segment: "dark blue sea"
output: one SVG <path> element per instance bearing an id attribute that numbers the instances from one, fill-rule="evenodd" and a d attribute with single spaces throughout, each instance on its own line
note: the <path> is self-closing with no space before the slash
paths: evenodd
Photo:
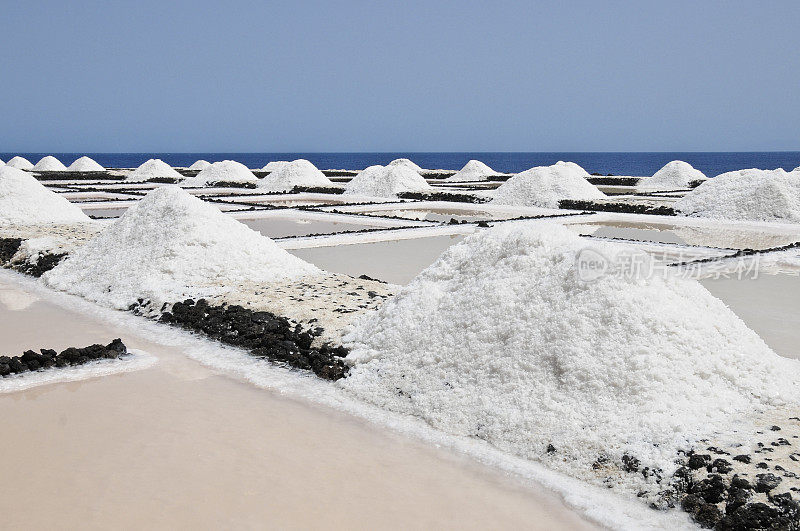
<path id="1" fill-rule="evenodd" d="M 547 152 L 443 152 L 399 153 L 52 153 L 66 165 L 83 155 L 88 155 L 105 167 L 136 167 L 150 158 L 159 158 L 173 166 L 187 166 L 199 159 L 214 161 L 229 159 L 238 161 L 251 168 L 260 168 L 270 161 L 304 158 L 309 160 L 321 169 L 338 169 L 359 170 L 374 164 L 385 164 L 396 158 L 405 157 L 411 159 L 423 168 L 454 170 L 460 169 L 469 159 L 478 159 L 500 172 L 516 173 L 535 166 L 550 165 L 560 160 L 576 162 L 591 173 L 642 176 L 651 175 L 668 162 L 676 159 L 686 161 L 710 177 L 729 171 L 747 168 L 774 169 L 779 167 L 789 171 L 800 165 L 800 152 Z M 35 164 L 40 158 L 50 153 L 1 153 L 0 159 L 7 161 L 15 155 L 23 156 Z"/>

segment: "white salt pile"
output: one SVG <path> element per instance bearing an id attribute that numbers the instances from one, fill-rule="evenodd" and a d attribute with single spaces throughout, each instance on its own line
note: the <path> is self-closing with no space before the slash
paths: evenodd
<path id="1" fill-rule="evenodd" d="M 183 179 L 182 175 L 160 159 L 149 159 L 128 175 L 125 181 L 134 182 L 144 182 L 152 179 L 163 178 L 179 180 Z"/>
<path id="2" fill-rule="evenodd" d="M 211 163 L 205 160 L 201 159 L 193 163 L 188 169 L 193 170 L 202 170 L 210 166 L 212 164 Z"/>
<path id="3" fill-rule="evenodd" d="M 262 171 L 266 171 L 273 172 L 278 170 L 291 163 L 288 161 L 271 161 L 265 165 L 262 169 Z"/>
<path id="4" fill-rule="evenodd" d="M 23 157 L 15 156 L 6 163 L 7 166 L 18 169 L 23 170 L 32 170 L 34 166 L 30 161 Z"/>
<path id="5" fill-rule="evenodd" d="M 192 196 L 176 186 L 166 186 L 148 193 L 139 203 L 132 207 L 114 224 L 74 252 L 43 278 L 51 286 L 120 309 L 126 309 L 138 299 L 149 299 L 158 305 L 186 298 L 221 293 L 237 282 L 271 282 L 320 273 L 319 269 L 295 257 L 277 246 L 273 241 L 222 213 L 219 209 Z"/>
<path id="6" fill-rule="evenodd" d="M 795 170 L 791 170 L 794 172 L 800 172 L 800 166 L 797 167 L 793 169 Z"/>
<path id="7" fill-rule="evenodd" d="M 105 168 L 89 157 L 83 156 L 76 160 L 68 167 L 68 171 L 81 172 L 100 172 L 105 171 Z"/>
<path id="8" fill-rule="evenodd" d="M 375 165 L 367 168 L 354 177 L 345 187 L 345 194 L 353 194 L 377 197 L 395 198 L 400 192 L 417 192 L 426 191 L 432 188 L 419 173 L 404 165 L 385 166 Z"/>
<path id="9" fill-rule="evenodd" d="M 67 168 L 54 156 L 45 156 L 37 162 L 35 166 L 33 167 L 33 171 L 43 172 L 50 171 L 66 171 Z"/>
<path id="10" fill-rule="evenodd" d="M 16 168 L 7 165 L 0 167 L 0 224 L 73 223 L 91 221 L 80 208 L 45 187 L 29 174 Z"/>
<path id="11" fill-rule="evenodd" d="M 199 187 L 223 183 L 243 184 L 250 183 L 254 184 L 258 182 L 258 178 L 245 166 L 238 162 L 230 160 L 223 160 L 225 161 L 214 162 L 198 173 L 195 177 L 186 179 L 182 181 L 181 186 L 192 187 Z"/>
<path id="12" fill-rule="evenodd" d="M 306 187 L 329 187 L 334 184 L 319 170 L 310 162 L 304 159 L 299 159 L 288 163 L 271 172 L 259 182 L 258 188 L 269 191 L 278 192 L 291 191 L 295 186 Z"/>
<path id="13" fill-rule="evenodd" d="M 702 172 L 694 168 L 688 163 L 679 160 L 675 160 L 668 163 L 659 170 L 650 178 L 643 181 L 637 188 L 644 190 L 672 190 L 689 188 L 690 184 L 695 181 L 704 181 L 708 179 Z"/>
<path id="14" fill-rule="evenodd" d="M 800 222 L 800 174 L 793 172 L 787 172 L 782 169 L 770 170 L 747 169 L 722 174 L 705 182 L 674 203 L 674 208 L 683 215 L 736 220 Z"/>
<path id="15" fill-rule="evenodd" d="M 5 164 L 5 163 L 1 158 L 0 160 L 0 166 L 6 165 Z"/>
<path id="16" fill-rule="evenodd" d="M 559 200 L 567 199 L 578 200 L 586 200 L 599 199 L 606 196 L 600 190 L 586 179 L 590 175 L 576 163 L 560 161 L 551 166 L 535 167 L 514 176 L 495 190 L 492 201 L 501 204 L 520 206 L 534 206 L 548 208 L 558 208 Z"/>
<path id="17" fill-rule="evenodd" d="M 499 175 L 493 169 L 481 161 L 475 160 L 469 160 L 462 169 L 452 176 L 445 179 L 445 181 L 456 182 L 466 182 L 485 181 L 489 177 Z"/>
<path id="18" fill-rule="evenodd" d="M 351 374 L 338 383 L 354 395 L 387 409 L 417 417 L 448 433 L 479 438 L 524 458 L 542 459 L 568 473 L 593 478 L 592 465 L 599 458 L 618 464 L 625 453 L 642 461 L 643 466 L 662 468 L 667 476 L 675 469 L 676 452 L 717 431 L 728 434 L 740 422 L 750 424 L 748 415 L 757 407 L 800 403 L 800 362 L 779 357 L 743 322 L 696 281 L 673 274 L 609 274 L 583 282 L 577 273 L 576 256 L 582 255 L 582 263 L 607 260 L 610 264 L 650 263 L 647 255 L 616 244 L 594 242 L 588 251 L 586 241 L 561 226 L 515 222 L 471 235 L 452 247 L 376 312 L 362 317 L 344 339 L 350 349 Z"/>
<path id="19" fill-rule="evenodd" d="M 424 171 L 421 167 L 409 159 L 405 158 L 400 158 L 394 160 L 390 162 L 387 166 L 404 166 L 409 168 L 416 172 L 420 173 Z"/>

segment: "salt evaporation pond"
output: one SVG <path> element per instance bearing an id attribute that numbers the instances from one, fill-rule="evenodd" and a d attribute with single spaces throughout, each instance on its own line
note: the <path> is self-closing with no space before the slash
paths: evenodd
<path id="1" fill-rule="evenodd" d="M 310 235 L 315 234 L 330 234 L 345 231 L 356 231 L 366 229 L 386 228 L 367 224 L 359 223 L 328 221 L 321 221 L 298 217 L 270 217 L 239 218 L 240 222 L 268 237 L 275 238 Z"/>
<path id="2" fill-rule="evenodd" d="M 490 212 L 470 209 L 448 208 L 406 208 L 394 210 L 370 210 L 354 212 L 360 215 L 385 216 L 398 217 L 415 220 L 422 220 L 442 222 L 449 222 L 452 218 L 461 221 L 500 220 L 518 217 L 518 215 L 498 212 Z"/>

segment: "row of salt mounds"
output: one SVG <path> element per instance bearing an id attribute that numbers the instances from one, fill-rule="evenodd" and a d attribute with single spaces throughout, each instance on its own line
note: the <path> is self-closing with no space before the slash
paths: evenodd
<path id="1" fill-rule="evenodd" d="M 18 169 L 23 170 L 32 170 L 34 166 L 30 161 L 23 157 L 19 156 L 15 156 L 6 163 L 7 166 Z"/>
<path id="2" fill-rule="evenodd" d="M 291 191 L 295 186 L 304 187 L 329 187 L 334 185 L 326 176 L 309 161 L 304 159 L 299 159 L 288 163 L 271 172 L 259 182 L 258 188 L 268 191 L 277 192 L 282 192 Z"/>
<path id="3" fill-rule="evenodd" d="M 406 192 L 420 192 L 427 191 L 432 188 L 419 173 L 404 165 L 384 166 L 377 165 L 371 166 L 360 172 L 350 181 L 346 184 L 344 194 L 353 194 L 386 198 L 396 198 L 399 193 Z"/>
<path id="4" fill-rule="evenodd" d="M 777 221 L 800 222 L 800 173 L 787 172 L 780 168 L 775 170 L 748 169 L 724 173 L 705 182 L 674 203 L 673 207 L 683 215 L 734 220 Z"/>
<path id="5" fill-rule="evenodd" d="M 73 162 L 67 169 L 68 171 L 77 172 L 104 172 L 105 168 L 91 158 L 87 156 L 82 156 Z"/>
<path id="6" fill-rule="evenodd" d="M 190 170 L 202 170 L 208 168 L 211 164 L 211 163 L 205 160 L 201 159 L 196 161 L 193 164 L 187 168 Z"/>
<path id="7" fill-rule="evenodd" d="M 632 275 L 607 275 L 587 284 L 576 275 L 576 253 L 586 252 L 586 241 L 561 226 L 516 222 L 477 233 L 451 248 L 376 312 L 362 317 L 345 337 L 351 373 L 339 383 L 356 396 L 390 410 L 419 417 L 446 433 L 481 438 L 501 449 L 526 458 L 541 459 L 570 474 L 592 479 L 592 463 L 606 458 L 619 465 L 625 453 L 642 461 L 642 465 L 672 473 L 678 451 L 719 430 L 729 434 L 737 424 L 753 428 L 745 416 L 759 407 L 800 403 L 799 362 L 779 357 L 725 305 L 694 280 L 681 278 L 671 272 L 632 279 Z M 612 259 L 626 253 L 647 265 L 649 256 L 617 244 L 598 243 L 592 252 Z M 641 481 L 640 475 L 622 481 Z"/>
<path id="8" fill-rule="evenodd" d="M 0 224 L 76 223 L 90 221 L 89 217 L 78 207 L 44 186 L 28 173 L 10 166 L 1 166 L 0 171 Z"/>
<path id="9" fill-rule="evenodd" d="M 155 178 L 180 180 L 184 177 L 161 159 L 149 159 L 128 175 L 125 181 L 134 182 L 144 182 Z"/>
<path id="10" fill-rule="evenodd" d="M 208 167 L 202 170 L 194 177 L 186 179 L 181 183 L 181 186 L 192 187 L 200 187 L 222 183 L 231 183 L 238 184 L 257 183 L 258 179 L 247 167 L 238 162 L 229 160 L 211 163 Z"/>
<path id="11" fill-rule="evenodd" d="M 140 298 L 149 299 L 158 307 L 163 303 L 222 292 L 226 286 L 245 281 L 268 282 L 321 273 L 319 269 L 281 249 L 270 239 L 222 213 L 219 209 L 196 198 L 176 186 L 165 186 L 148 193 L 139 203 L 132 207 L 114 224 L 77 250 L 44 276 L 45 281 L 51 286 L 118 309 L 127 309 Z"/>
<path id="12" fill-rule="evenodd" d="M 419 166 L 415 163 L 409 159 L 405 158 L 400 158 L 391 161 L 387 166 L 393 167 L 396 166 L 403 166 L 408 168 L 421 174 L 424 170 Z"/>
<path id="13" fill-rule="evenodd" d="M 58 171 L 65 171 L 68 169 L 56 157 L 48 155 L 39 160 L 33 167 L 32 170 L 37 172 Z"/>
<path id="14" fill-rule="evenodd" d="M 262 171 L 274 172 L 291 163 L 288 161 L 271 161 L 265 165 L 262 169 Z"/>
<path id="15" fill-rule="evenodd" d="M 444 180 L 446 182 L 467 182 L 486 181 L 489 177 L 498 176 L 497 172 L 483 162 L 476 160 L 470 160 L 465 164 L 463 168 L 453 175 Z"/>
<path id="16" fill-rule="evenodd" d="M 535 167 L 515 175 L 496 189 L 492 195 L 494 203 L 518 206 L 533 206 L 547 208 L 558 208 L 560 200 L 566 199 L 577 200 L 587 200 L 598 199 L 606 197 L 599 189 L 588 181 L 589 174 L 581 167 L 575 163 L 560 161 L 551 166 Z"/>
<path id="17" fill-rule="evenodd" d="M 689 188 L 690 184 L 696 181 L 704 181 L 708 179 L 702 172 L 694 168 L 688 163 L 678 160 L 674 160 L 664 166 L 654 174 L 651 178 L 643 180 L 643 183 L 638 186 L 639 189 L 656 191 L 659 190 L 672 190 Z"/>

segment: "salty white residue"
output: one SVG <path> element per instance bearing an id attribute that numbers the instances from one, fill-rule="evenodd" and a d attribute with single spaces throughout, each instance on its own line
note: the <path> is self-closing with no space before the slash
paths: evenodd
<path id="1" fill-rule="evenodd" d="M 407 192 L 418 192 L 427 191 L 432 188 L 419 173 L 406 165 L 398 164 L 396 165 L 383 166 L 377 165 L 371 166 L 360 172 L 350 181 L 346 184 L 344 194 L 359 195 L 373 197 L 396 198 L 398 193 Z"/>
<path id="2" fill-rule="evenodd" d="M 444 180 L 447 182 L 468 182 L 485 181 L 489 177 L 497 175 L 499 174 L 490 167 L 481 161 L 475 160 L 469 160 L 462 169 L 452 176 Z"/>
<path id="3" fill-rule="evenodd" d="M 32 170 L 34 166 L 30 161 L 23 157 L 19 156 L 15 156 L 6 163 L 7 166 L 18 169 L 23 170 Z"/>
<path id="4" fill-rule="evenodd" d="M 31 169 L 34 171 L 66 171 L 67 168 L 54 156 L 45 156 L 37 162 L 35 166 Z"/>
<path id="5" fill-rule="evenodd" d="M 198 173 L 195 177 L 184 179 L 180 184 L 185 187 L 200 187 L 222 182 L 229 183 L 257 183 L 258 179 L 247 167 L 238 162 L 230 160 L 226 160 L 213 163 Z"/>
<path id="6" fill-rule="evenodd" d="M 564 199 L 583 200 L 599 199 L 606 197 L 598 188 L 586 180 L 589 175 L 586 171 L 575 163 L 560 161 L 552 166 L 540 167 L 535 167 L 514 176 L 495 190 L 491 195 L 494 203 L 521 206 L 535 206 L 547 208 L 558 208 L 559 201 Z"/>
<path id="7" fill-rule="evenodd" d="M 277 192 L 290 191 L 296 186 L 313 187 L 331 187 L 333 184 L 329 179 L 309 161 L 304 159 L 299 159 L 279 166 L 259 182 L 258 188 L 267 191 Z"/>
<path id="8" fill-rule="evenodd" d="M 655 173 L 652 177 L 645 179 L 636 187 L 642 190 L 656 191 L 657 190 L 669 190 L 684 189 L 689 187 L 690 183 L 700 180 L 707 180 L 707 177 L 700 171 L 694 168 L 689 164 L 683 161 L 676 160 L 670 162 Z"/>
<path id="9" fill-rule="evenodd" d="M 105 171 L 105 168 L 89 157 L 87 156 L 82 156 L 74 161 L 67 169 L 74 172 L 100 172 Z"/>
<path id="10" fill-rule="evenodd" d="M 0 167 L 0 224 L 28 224 L 85 222 L 90 220 L 79 207 L 71 203 L 64 198 L 49 190 L 28 173 L 7 165 Z"/>
<path id="11" fill-rule="evenodd" d="M 151 179 L 158 178 L 166 178 L 180 180 L 184 177 L 161 159 L 150 159 L 142 164 L 127 176 L 126 181 L 133 182 L 144 182 Z"/>

